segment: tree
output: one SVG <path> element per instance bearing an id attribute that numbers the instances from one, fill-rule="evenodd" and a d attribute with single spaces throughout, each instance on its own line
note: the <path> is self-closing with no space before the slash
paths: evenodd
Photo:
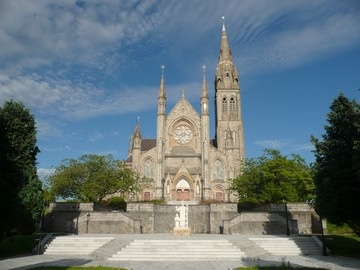
<path id="1" fill-rule="evenodd" d="M 39 152 L 36 142 L 36 131 L 34 118 L 21 102 L 7 101 L 0 110 L 0 201 L 2 218 L 0 224 L 0 230 L 2 234 L 12 229 L 16 229 L 25 232 L 31 232 L 39 221 L 43 210 L 43 205 L 41 183 L 37 176 L 36 167 L 36 156 Z"/>
<path id="2" fill-rule="evenodd" d="M 83 202 L 99 202 L 104 199 L 106 195 L 113 194 L 116 192 L 120 192 L 122 196 L 128 192 L 134 192 L 138 190 L 137 181 L 138 175 L 130 169 L 126 168 L 125 164 L 113 159 L 112 155 L 103 156 L 91 154 L 81 156 L 79 159 L 67 159 L 63 161 L 61 165 L 56 168 L 54 173 L 49 176 L 47 180 L 49 191 L 53 198 L 58 197 L 77 200 Z"/>
<path id="3" fill-rule="evenodd" d="M 319 140 L 312 136 L 311 140 L 315 147 L 315 155 L 316 161 L 314 166 L 315 170 L 315 182 L 316 190 L 315 207 L 318 213 L 333 223 L 339 225 L 346 223 L 352 227 L 357 234 L 360 234 L 360 216 L 355 209 L 360 205 L 360 105 L 354 100 L 350 101 L 341 93 L 332 103 L 330 107 L 330 111 L 327 116 L 328 125 L 325 126 L 325 134 L 322 135 L 322 141 Z"/>
<path id="4" fill-rule="evenodd" d="M 302 202 L 311 198 L 314 188 L 311 169 L 300 156 L 294 154 L 289 158 L 282 156 L 278 150 L 266 149 L 263 156 L 246 160 L 242 173 L 238 177 L 232 181 L 231 190 L 236 191 L 239 195 L 239 201 L 249 201 L 265 203 Z"/>

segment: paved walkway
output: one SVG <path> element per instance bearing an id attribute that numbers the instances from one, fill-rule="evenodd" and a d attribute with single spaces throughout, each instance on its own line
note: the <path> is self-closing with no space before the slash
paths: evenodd
<path id="1" fill-rule="evenodd" d="M 268 255 L 260 256 L 260 258 L 241 258 L 237 261 L 217 261 L 161 262 L 130 262 L 126 261 L 122 262 L 110 261 L 100 256 L 88 255 L 90 256 L 39 255 L 33 255 L 0 260 L 0 270 L 11 269 L 28 269 L 39 266 L 100 266 L 121 267 L 134 270 L 166 270 L 170 269 L 175 270 L 188 270 L 192 269 L 201 270 L 229 270 L 237 267 L 258 265 L 263 266 L 277 266 L 283 264 L 289 265 L 294 267 L 298 266 L 322 268 L 327 269 L 360 269 L 360 260 L 356 260 L 333 256 L 289 256 L 285 257 L 281 256 Z M 148 239 L 157 239 L 165 237 L 163 236 L 154 234 L 152 235 L 141 235 Z M 227 238 L 232 236 L 213 235 L 215 239 L 221 237 Z M 114 236 L 117 237 L 127 238 L 131 236 Z"/>

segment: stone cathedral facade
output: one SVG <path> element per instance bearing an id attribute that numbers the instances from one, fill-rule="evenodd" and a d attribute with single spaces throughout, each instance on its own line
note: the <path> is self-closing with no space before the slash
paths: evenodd
<path id="1" fill-rule="evenodd" d="M 210 139 L 210 123 L 209 110 L 210 102 L 214 102 L 209 97 L 205 73 L 201 89 L 198 89 L 200 100 L 201 111 L 197 112 L 184 95 L 168 113 L 166 109 L 166 91 L 164 73 L 163 68 L 157 100 L 157 134 L 155 139 L 142 139 L 139 120 L 131 137 L 129 150 L 126 164 L 133 169 L 143 175 L 146 180 L 142 182 L 143 189 L 140 193 L 133 196 L 131 200 L 143 200 L 164 199 L 169 203 L 183 200 L 195 203 L 205 200 L 216 201 L 234 201 L 238 198 L 228 192 L 230 180 L 240 174 L 240 167 L 244 159 L 244 134 L 241 111 L 241 103 L 239 75 L 235 66 L 228 40 L 224 22 L 223 21 L 220 48 L 214 83 L 215 87 L 215 139 Z"/>

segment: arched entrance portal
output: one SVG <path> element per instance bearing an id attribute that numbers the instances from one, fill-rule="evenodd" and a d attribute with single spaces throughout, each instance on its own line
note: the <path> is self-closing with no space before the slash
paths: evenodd
<path id="1" fill-rule="evenodd" d="M 182 179 L 177 183 L 176 188 L 176 200 L 179 201 L 190 201 L 190 186 L 188 182 L 184 179 Z"/>

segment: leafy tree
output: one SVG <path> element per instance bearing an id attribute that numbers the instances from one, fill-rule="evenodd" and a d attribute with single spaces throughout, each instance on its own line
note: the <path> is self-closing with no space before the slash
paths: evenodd
<path id="1" fill-rule="evenodd" d="M 11 229 L 17 229 L 23 232 L 31 232 L 39 221 L 43 210 L 43 205 L 41 183 L 36 174 L 36 156 L 39 152 L 36 142 L 36 131 L 34 118 L 21 102 L 7 101 L 0 109 L 0 201 L 2 217 L 0 223 L 0 231 L 1 235 Z"/>
<path id="2" fill-rule="evenodd" d="M 67 159 L 63 161 L 61 165 L 56 168 L 54 174 L 50 175 L 47 180 L 50 195 L 46 196 L 54 198 L 59 197 L 77 200 L 83 202 L 100 202 L 107 195 L 119 192 L 122 196 L 128 192 L 134 192 L 138 190 L 137 181 L 138 175 L 122 163 L 116 160 L 115 161 L 111 155 L 104 156 L 91 154 L 81 156 L 79 159 Z"/>
<path id="3" fill-rule="evenodd" d="M 312 196 L 314 188 L 311 169 L 300 156 L 294 154 L 289 158 L 282 156 L 278 150 L 266 149 L 263 156 L 246 160 L 242 173 L 238 177 L 232 181 L 231 190 L 236 191 L 239 195 L 239 201 L 249 201 L 267 203 L 298 202 L 304 202 Z"/>
<path id="4" fill-rule="evenodd" d="M 318 213 L 336 225 L 341 225 L 346 223 L 352 227 L 357 234 L 360 234 L 360 215 L 356 209 L 360 204 L 360 106 L 355 100 L 351 101 L 341 94 L 331 103 L 330 110 L 327 116 L 328 125 L 325 126 L 325 134 L 322 135 L 322 141 L 319 140 L 312 136 L 311 140 L 315 147 L 315 154 L 316 160 L 314 168 L 316 172 L 314 177 L 316 189 L 315 207 Z"/>

